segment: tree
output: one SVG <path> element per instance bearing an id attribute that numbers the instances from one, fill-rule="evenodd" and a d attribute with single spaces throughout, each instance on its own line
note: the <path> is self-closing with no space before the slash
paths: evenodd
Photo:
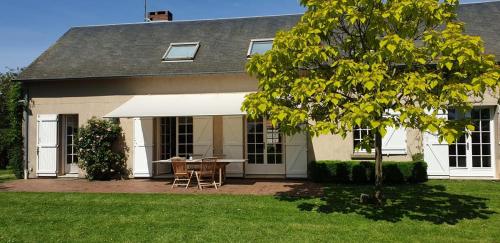
<path id="1" fill-rule="evenodd" d="M 17 178 L 22 178 L 23 174 L 23 163 L 22 132 L 22 120 L 23 104 L 18 101 L 22 99 L 22 91 L 20 83 L 15 81 L 20 70 L 11 70 L 5 73 L 0 73 L 0 142 L 0 168 L 5 168 L 7 163 L 11 166 Z"/>
<path id="2" fill-rule="evenodd" d="M 463 24 L 456 21 L 457 0 L 344 0 L 301 0 L 307 10 L 297 25 L 290 30 L 277 33 L 272 49 L 263 55 L 255 55 L 247 65 L 247 71 L 259 80 L 259 91 L 246 97 L 243 108 L 251 118 L 266 117 L 288 134 L 304 130 L 315 136 L 330 133 L 346 136 L 356 126 L 369 128 L 374 136 L 367 136 L 360 146 L 370 151 L 374 145 L 376 165 L 376 182 L 373 197 L 378 204 L 382 204 L 382 139 L 388 127 L 404 127 L 439 133 L 439 139 L 451 142 L 464 133 L 464 128 L 474 129 L 469 120 L 450 121 L 437 117 L 437 113 L 451 107 L 464 112 L 472 108 L 471 96 L 481 100 L 487 91 L 498 95 L 499 73 L 493 56 L 485 55 L 482 38 L 463 34 Z"/>

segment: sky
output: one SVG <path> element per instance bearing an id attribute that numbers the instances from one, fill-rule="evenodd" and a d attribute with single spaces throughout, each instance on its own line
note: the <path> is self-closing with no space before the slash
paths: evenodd
<path id="1" fill-rule="evenodd" d="M 70 28 L 76 26 L 80 26 L 142 22 L 144 14 L 144 0 L 0 0 L 0 73 L 12 69 L 26 67 L 48 48 Z M 305 10 L 299 5 L 299 0 L 148 0 L 148 11 L 167 10 L 172 11 L 174 20 L 184 20 L 273 15 L 301 13 Z M 463 0 L 460 2 L 481 2 L 481 0 Z"/>

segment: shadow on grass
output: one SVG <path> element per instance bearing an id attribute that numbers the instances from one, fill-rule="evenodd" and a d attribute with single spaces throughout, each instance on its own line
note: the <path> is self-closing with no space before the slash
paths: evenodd
<path id="1" fill-rule="evenodd" d="M 323 189 L 323 193 L 315 195 L 298 196 L 297 190 L 303 191 L 303 188 L 292 188 L 289 192 L 276 194 L 276 199 L 284 201 L 300 201 L 298 208 L 303 211 L 314 211 L 327 214 L 334 213 L 350 214 L 353 213 L 363 216 L 370 220 L 379 221 L 397 222 L 405 218 L 413 220 L 430 222 L 436 224 L 456 224 L 463 220 L 470 219 L 487 219 L 493 214 L 498 213 L 489 209 L 487 204 L 490 199 L 473 196 L 448 193 L 445 187 L 440 185 L 434 185 L 418 184 L 416 185 L 390 186 L 385 187 L 384 192 L 387 202 L 383 207 L 376 207 L 372 205 L 362 204 L 359 201 L 360 194 L 369 192 L 373 189 L 368 186 L 338 185 L 334 185 L 328 186 Z"/>

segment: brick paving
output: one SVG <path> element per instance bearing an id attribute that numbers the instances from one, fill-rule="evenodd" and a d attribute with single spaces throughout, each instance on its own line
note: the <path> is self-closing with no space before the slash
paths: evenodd
<path id="1" fill-rule="evenodd" d="M 186 189 L 181 187 L 171 188 L 171 184 L 172 180 L 160 180 L 138 179 L 107 181 L 90 181 L 83 179 L 73 179 L 66 178 L 62 179 L 42 179 L 16 180 L 3 183 L 0 184 L 0 191 L 29 192 L 70 192 L 93 193 L 167 193 L 190 194 L 223 194 L 246 195 L 279 195 L 312 196 L 322 194 L 322 189 L 321 185 L 311 182 L 303 180 L 285 180 L 263 179 L 228 179 L 224 185 L 217 190 L 213 188 L 205 188 L 201 192 L 196 186 L 196 182 L 192 183 L 190 188 Z"/>

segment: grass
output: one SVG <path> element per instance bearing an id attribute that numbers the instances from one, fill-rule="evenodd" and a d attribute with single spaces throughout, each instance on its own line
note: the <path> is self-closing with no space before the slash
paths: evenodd
<path id="1" fill-rule="evenodd" d="M 0 242 L 18 241 L 39 242 L 69 241 L 80 242 L 97 242 L 108 241 L 131 242 L 198 241 L 213 242 L 254 241 L 305 242 L 333 241 L 396 242 L 497 242 L 500 238 L 500 183 L 488 181 L 431 181 L 424 184 L 386 187 L 386 195 L 389 199 L 385 208 L 379 209 L 357 203 L 356 199 L 361 191 L 370 191 L 370 186 L 329 185 L 324 195 L 316 197 L 290 197 L 285 195 L 265 196 L 195 195 L 139 194 L 88 194 L 66 193 L 0 193 Z"/>
<path id="2" fill-rule="evenodd" d="M 7 170 L 0 169 L 0 183 L 6 182 L 7 181 L 16 179 L 11 169 L 5 169 Z"/>

